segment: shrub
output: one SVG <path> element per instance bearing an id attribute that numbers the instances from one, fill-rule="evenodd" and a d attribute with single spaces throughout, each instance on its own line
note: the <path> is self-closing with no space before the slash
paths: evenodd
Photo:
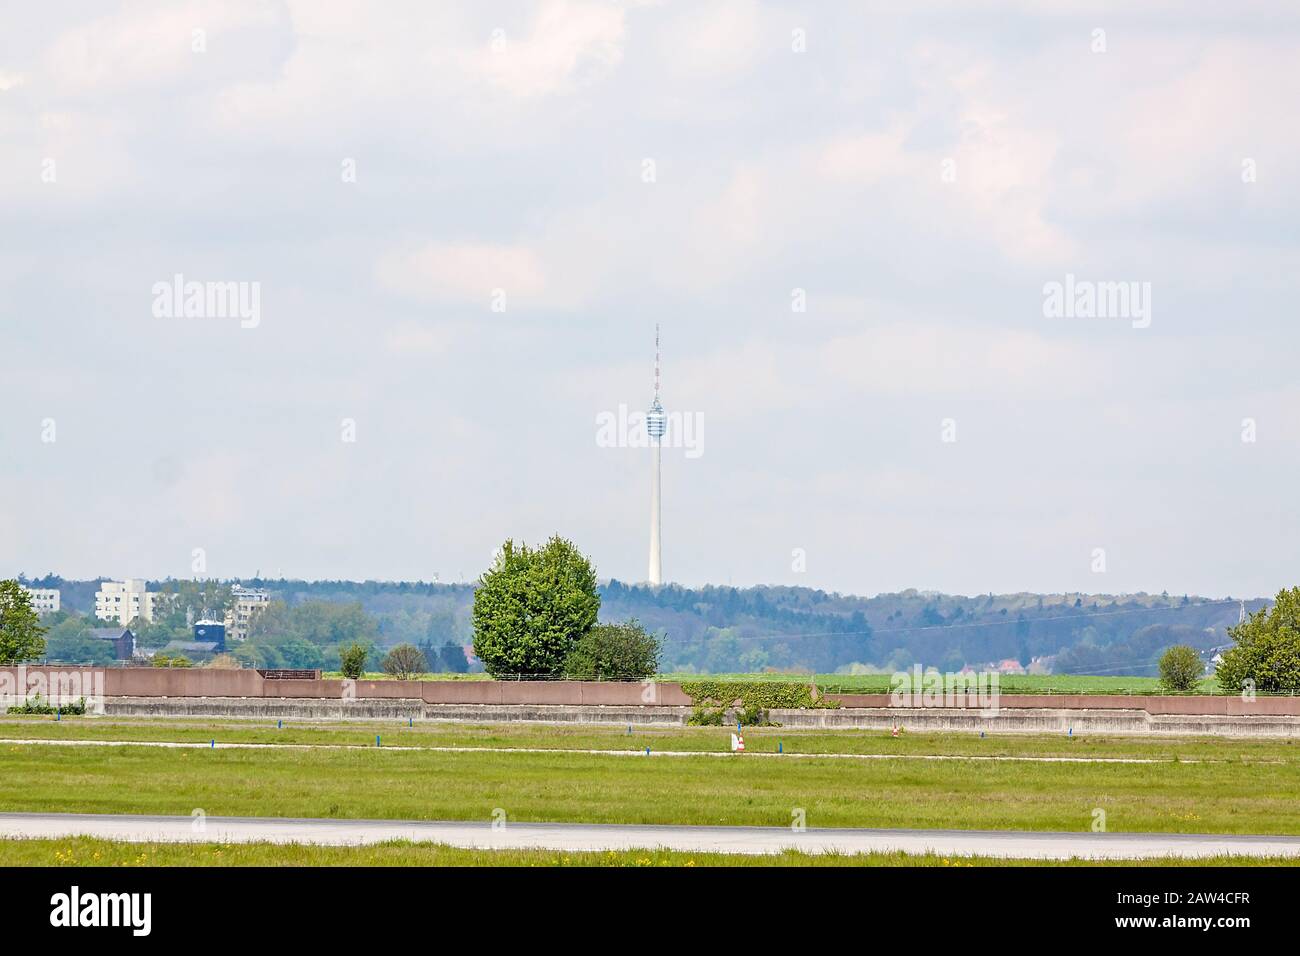
<path id="1" fill-rule="evenodd" d="M 340 670 L 345 678 L 354 680 L 359 678 L 364 670 L 365 662 L 369 652 L 369 648 L 359 642 L 354 642 L 340 651 Z"/>
<path id="2" fill-rule="evenodd" d="M 721 725 L 732 710 L 737 708 L 736 717 L 742 723 L 767 725 L 769 709 L 837 708 L 839 704 L 817 693 L 814 685 L 793 682 L 763 681 L 696 681 L 681 683 L 681 690 L 691 698 L 694 708 L 688 723 L 698 725 Z"/>
<path id="3" fill-rule="evenodd" d="M 23 705 L 10 706 L 7 711 L 10 714 L 25 714 L 46 715 L 58 713 L 70 715 L 84 715 L 86 711 L 86 702 L 84 696 L 75 703 L 64 703 L 57 706 L 43 700 L 40 694 L 36 694 L 33 698 L 24 700 Z"/>
<path id="4" fill-rule="evenodd" d="M 154 654 L 150 660 L 153 667 L 187 668 L 192 666 L 191 661 L 183 655 L 179 655 L 172 657 L 160 652 Z"/>
<path id="5" fill-rule="evenodd" d="M 651 677 L 657 672 L 659 664 L 660 641 L 634 619 L 623 623 L 598 625 L 578 640 L 566 659 L 565 672 L 570 677 L 586 679 L 610 679 L 637 680 Z"/>
<path id="6" fill-rule="evenodd" d="M 428 671 L 428 663 L 424 654 L 412 644 L 406 643 L 395 646 L 383 659 L 382 666 L 383 672 L 402 680 L 407 680 Z"/>
<path id="7" fill-rule="evenodd" d="M 1160 684 L 1166 690 L 1176 692 L 1187 692 L 1195 689 L 1205 670 L 1203 662 L 1195 649 L 1186 645 L 1175 645 L 1168 648 L 1159 660 Z"/>

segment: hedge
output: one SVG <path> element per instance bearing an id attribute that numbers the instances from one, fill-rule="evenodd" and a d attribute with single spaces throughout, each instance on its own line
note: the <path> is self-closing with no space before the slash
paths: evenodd
<path id="1" fill-rule="evenodd" d="M 738 719 L 742 723 L 754 725 L 767 723 L 768 711 L 772 709 L 827 709 L 839 707 L 838 702 L 829 700 L 816 689 L 815 685 L 795 682 L 759 681 L 706 681 L 683 682 L 680 686 L 683 692 L 691 698 L 694 708 L 688 723 L 695 725 L 722 725 L 729 710 L 739 705 Z"/>

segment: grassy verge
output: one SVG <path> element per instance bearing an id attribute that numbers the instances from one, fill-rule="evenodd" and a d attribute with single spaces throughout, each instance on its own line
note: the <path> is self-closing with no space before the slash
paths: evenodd
<path id="1" fill-rule="evenodd" d="M 1161 694 L 1158 677 L 1090 675 L 1006 675 L 1000 677 L 999 688 L 1002 693 L 1055 694 Z M 702 680 L 749 681 L 815 681 L 820 688 L 832 693 L 888 693 L 891 688 L 891 674 L 869 674 L 855 675 L 826 673 L 818 674 L 766 673 L 695 674 L 674 672 L 658 675 L 657 680 L 676 682 Z M 416 679 L 426 681 L 477 681 L 494 679 L 488 674 L 429 673 L 421 675 Z M 1220 693 L 1216 680 L 1211 676 L 1200 681 L 1196 692 L 1202 694 Z M 394 676 L 379 672 L 365 672 L 361 680 L 394 680 Z M 336 671 L 321 674 L 325 678 L 340 679 L 342 674 Z"/>
<path id="2" fill-rule="evenodd" d="M 1006 694 L 1126 694 L 1149 695 L 1162 693 L 1158 678 L 1133 676 L 1055 675 L 1004 675 L 999 677 L 999 692 Z M 790 680 L 815 681 L 818 687 L 829 693 L 890 693 L 892 674 L 864 674 L 860 675 L 830 674 L 805 675 L 740 673 L 707 675 L 707 679 L 744 681 L 767 680 L 786 681 Z M 1197 694 L 1214 694 L 1219 692 L 1217 681 L 1211 676 L 1198 683 Z M 660 676 L 665 681 L 700 680 L 700 675 L 672 673 Z"/>
<path id="3" fill-rule="evenodd" d="M 879 761 L 643 758 L 561 753 L 433 752 L 372 748 L 349 750 L 177 750 L 141 747 L 52 747 L 0 745 L 0 810 L 188 815 L 198 807 L 209 815 L 412 819 L 489 820 L 498 807 L 516 821 L 786 826 L 795 808 L 805 810 L 808 826 L 835 826 L 1082 831 L 1091 828 L 1094 808 L 1105 809 L 1111 831 L 1300 834 L 1300 762 L 1123 764 L 883 760 Z"/>
<path id="4" fill-rule="evenodd" d="M 753 867 L 822 867 L 1079 866 L 1297 866 L 1300 862 L 1294 857 L 1262 858 L 1222 856 L 1196 860 L 1164 858 L 1123 862 L 1083 860 L 1049 861 L 884 853 L 858 854 L 809 854 L 791 851 L 768 855 L 697 853 L 645 849 L 601 852 L 562 852 L 547 850 L 473 850 L 426 843 L 393 842 L 357 847 L 328 847 L 270 843 L 226 844 L 131 843 L 89 838 L 62 839 L 0 839 L 0 867 L 29 866 L 85 867 L 200 866 L 391 866 L 640 867 L 748 866 Z"/>

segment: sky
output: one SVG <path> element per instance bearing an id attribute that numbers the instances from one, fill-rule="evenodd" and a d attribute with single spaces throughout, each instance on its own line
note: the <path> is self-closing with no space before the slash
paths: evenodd
<path id="1" fill-rule="evenodd" d="M 473 580 L 502 541 L 571 537 L 605 578 L 646 579 L 651 459 L 634 426 L 652 398 L 655 325 L 661 325 L 663 405 L 675 418 L 662 455 L 664 578 L 687 585 L 792 584 L 867 595 L 913 587 L 951 592 L 1074 591 L 1264 596 L 1300 582 L 1298 325 L 1300 10 L 1293 3 L 959 2 L 324 2 L 316 0 L 25 4 L 2 0 L 0 57 L 0 574 Z"/>

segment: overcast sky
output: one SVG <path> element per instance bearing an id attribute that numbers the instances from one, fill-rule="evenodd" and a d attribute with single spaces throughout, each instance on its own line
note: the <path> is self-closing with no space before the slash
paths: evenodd
<path id="1" fill-rule="evenodd" d="M 0 573 L 188 577 L 198 548 L 211 575 L 455 580 L 477 576 L 502 538 L 572 537 L 604 576 L 643 581 L 648 547 L 650 452 L 599 441 L 598 420 L 651 401 L 654 323 L 662 323 L 664 405 L 695 425 L 695 447 L 664 449 L 664 577 L 685 584 L 791 583 L 864 594 L 918 586 L 962 593 L 1029 590 L 1265 595 L 1300 582 L 1298 325 L 1300 14 L 1293 3 L 1052 3 L 820 3 L 411 2 L 6 3 L 0 42 Z M 257 283 L 258 315 L 166 316 L 155 285 L 183 281 Z M 1133 281 L 1145 315 L 1048 315 L 1045 286 Z"/>

